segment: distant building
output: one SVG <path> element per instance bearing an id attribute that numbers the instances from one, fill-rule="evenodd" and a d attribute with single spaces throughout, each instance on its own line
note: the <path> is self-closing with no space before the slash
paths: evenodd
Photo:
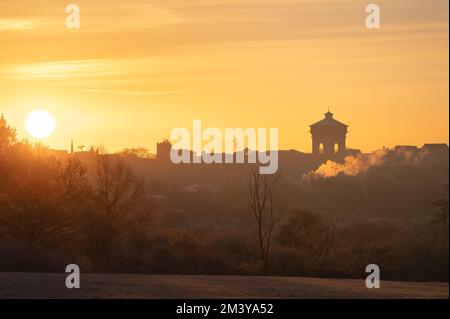
<path id="1" fill-rule="evenodd" d="M 159 161 L 169 162 L 170 160 L 170 154 L 172 147 L 172 145 L 168 139 L 164 139 L 161 143 L 157 143 L 157 152 L 156 159 Z"/>
<path id="2" fill-rule="evenodd" d="M 421 149 L 422 151 L 426 151 L 430 153 L 431 154 L 444 154 L 449 152 L 449 147 L 447 144 L 443 143 L 430 143 L 428 144 L 424 144 L 422 148 Z"/>
<path id="3" fill-rule="evenodd" d="M 333 159 L 342 158 L 345 156 L 346 144 L 347 125 L 335 120 L 332 113 L 329 110 L 325 115 L 324 119 L 310 126 L 312 138 L 312 151 L 313 155 L 322 157 L 325 159 Z"/>
<path id="4" fill-rule="evenodd" d="M 419 154 L 421 154 L 421 164 L 425 166 L 437 168 L 441 168 L 448 167 L 449 155 L 449 146 L 444 143 L 430 143 L 428 144 L 424 144 L 420 150 Z"/>
<path id="5" fill-rule="evenodd" d="M 395 152 L 407 152 L 414 153 L 418 151 L 418 147 L 413 145 L 399 145 L 395 146 Z"/>
<path id="6" fill-rule="evenodd" d="M 351 156 L 355 157 L 362 153 L 360 149 L 358 149 L 346 148 L 345 152 L 345 156 Z"/>

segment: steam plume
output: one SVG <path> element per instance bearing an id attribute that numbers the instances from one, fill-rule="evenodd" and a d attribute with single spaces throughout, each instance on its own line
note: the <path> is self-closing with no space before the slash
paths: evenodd
<path id="1" fill-rule="evenodd" d="M 368 170 L 372 166 L 378 166 L 383 164 L 387 155 L 389 150 L 383 149 L 374 152 L 370 154 L 359 154 L 356 156 L 348 156 L 344 159 L 344 163 L 339 163 L 329 160 L 314 171 L 312 171 L 307 174 L 305 174 L 304 178 L 311 178 L 315 179 L 320 178 L 327 178 L 334 177 L 340 174 L 351 176 L 355 176 L 363 172 Z"/>

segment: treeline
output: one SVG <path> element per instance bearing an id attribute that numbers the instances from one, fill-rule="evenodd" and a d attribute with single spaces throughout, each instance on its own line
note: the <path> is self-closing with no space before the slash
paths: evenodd
<path id="1" fill-rule="evenodd" d="M 97 149 L 94 163 L 89 167 L 85 167 L 74 155 L 58 159 L 52 156 L 50 151 L 41 145 L 31 145 L 24 141 L 17 141 L 15 130 L 7 125 L 3 115 L 0 121 L 0 232 L 1 236 L 0 259 L 0 270 L 11 271 L 61 270 L 61 263 L 71 260 L 79 263 L 93 271 L 115 271 L 127 236 L 147 224 L 151 215 L 152 206 L 144 196 L 143 184 L 133 176 L 120 157 L 109 156 L 101 148 Z"/>
<path id="2" fill-rule="evenodd" d="M 430 204 L 430 210 L 424 213 L 423 217 L 410 220 L 383 218 L 368 218 L 361 214 L 349 213 L 332 209 L 316 212 L 300 207 L 287 206 L 284 197 L 295 196 L 295 189 L 279 175 L 266 177 L 250 172 L 249 176 L 242 176 L 242 190 L 233 184 L 222 185 L 217 195 L 208 188 L 187 189 L 168 185 L 158 198 L 130 170 L 124 162 L 125 155 L 109 155 L 101 148 L 96 149 L 93 162 L 83 163 L 74 155 L 57 158 L 45 147 L 17 140 L 16 133 L 2 116 L 0 120 L 0 271 L 63 272 L 68 263 L 78 263 L 84 272 L 112 272 L 119 273 L 265 275 L 363 278 L 366 264 L 379 264 L 384 279 L 403 280 L 448 281 L 448 195 Z M 242 197 L 240 202 L 229 200 L 236 195 Z"/>

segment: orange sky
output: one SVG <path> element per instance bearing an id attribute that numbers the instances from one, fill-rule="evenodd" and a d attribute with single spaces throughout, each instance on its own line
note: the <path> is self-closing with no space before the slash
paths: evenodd
<path id="1" fill-rule="evenodd" d="M 0 7 L 0 110 L 17 129 L 21 138 L 30 138 L 24 128 L 25 117 L 31 110 L 44 109 L 54 113 L 58 123 L 57 132 L 43 142 L 54 148 L 68 149 L 72 138 L 79 144 L 90 145 L 103 143 L 111 151 L 140 146 L 155 150 L 156 141 L 168 136 L 174 127 L 191 127 L 194 119 L 201 119 L 205 127 L 279 127 L 279 148 L 311 151 L 309 125 L 321 119 L 329 106 L 337 119 L 349 125 L 348 146 L 368 151 L 398 144 L 422 145 L 427 142 L 448 142 L 449 104 L 448 0 L 399 0 L 373 1 L 381 7 L 381 30 L 365 28 L 365 5 L 371 2 L 355 0 L 140 0 L 73 0 L 81 8 L 81 29 L 68 31 L 65 26 L 64 0 L 1 0 Z"/>

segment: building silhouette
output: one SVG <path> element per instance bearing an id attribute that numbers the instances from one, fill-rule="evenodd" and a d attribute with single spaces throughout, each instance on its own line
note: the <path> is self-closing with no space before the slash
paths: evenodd
<path id="1" fill-rule="evenodd" d="M 164 139 L 160 144 L 158 141 L 157 146 L 157 153 L 156 158 L 158 161 L 165 162 L 169 162 L 170 160 L 170 155 L 172 147 L 172 145 L 168 139 Z"/>
<path id="2" fill-rule="evenodd" d="M 312 154 L 325 160 L 330 159 L 336 160 L 341 159 L 346 155 L 346 135 L 348 131 L 347 129 L 348 125 L 341 123 L 333 118 L 333 114 L 329 111 L 325 114 L 325 118 L 320 121 L 315 123 L 310 126 L 311 130 L 310 130 L 312 137 Z"/>
<path id="3" fill-rule="evenodd" d="M 448 154 L 449 148 L 447 144 L 443 143 L 428 143 L 423 145 L 422 150 L 434 155 L 443 155 Z"/>

